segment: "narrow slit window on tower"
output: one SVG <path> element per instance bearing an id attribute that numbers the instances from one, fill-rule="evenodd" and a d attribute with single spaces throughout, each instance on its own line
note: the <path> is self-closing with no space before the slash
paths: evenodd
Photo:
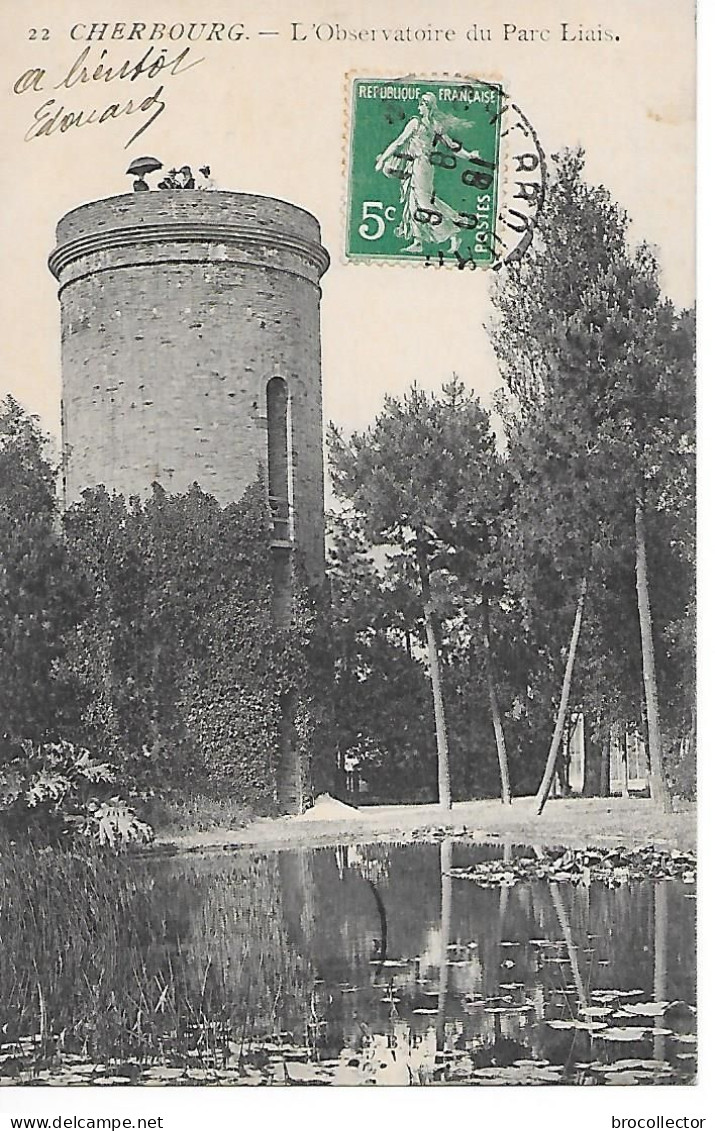
<path id="1" fill-rule="evenodd" d="M 291 535 L 291 517 L 290 513 L 291 479 L 289 444 L 290 435 L 289 398 L 287 383 L 282 377 L 272 377 L 267 384 L 267 411 L 268 485 L 269 501 L 273 517 L 275 537 L 281 540 L 288 540 Z"/>

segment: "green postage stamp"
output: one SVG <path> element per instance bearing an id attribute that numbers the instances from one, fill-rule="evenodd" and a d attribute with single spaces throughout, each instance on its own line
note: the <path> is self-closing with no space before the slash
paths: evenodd
<path id="1" fill-rule="evenodd" d="M 495 258 L 495 232 L 498 214 L 498 179 L 503 91 L 500 86 L 483 81 L 460 79 L 383 79 L 359 78 L 352 80 L 346 252 L 348 260 L 422 261 L 433 256 L 439 260 L 490 266 Z"/>

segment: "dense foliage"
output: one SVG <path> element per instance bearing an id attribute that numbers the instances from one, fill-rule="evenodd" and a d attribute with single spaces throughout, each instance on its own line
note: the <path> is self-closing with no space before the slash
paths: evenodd
<path id="1" fill-rule="evenodd" d="M 259 484 L 240 502 L 224 509 L 197 488 L 172 499 L 156 486 L 150 499 L 126 502 L 99 489 L 85 495 L 81 504 L 70 509 L 65 518 L 68 551 L 84 588 L 92 594 L 91 613 L 78 623 L 68 643 L 67 661 L 79 701 L 79 728 L 83 740 L 103 755 L 125 765 L 136 783 L 146 786 L 192 784 L 199 788 L 234 789 L 247 803 L 265 807 L 273 799 L 279 726 L 278 705 L 282 676 L 271 619 L 267 520 Z"/>
<path id="2" fill-rule="evenodd" d="M 515 484 L 512 514 L 512 585 L 539 641 L 531 683 L 538 685 L 541 670 L 555 687 L 580 582 L 588 585 L 584 627 L 570 700 L 586 713 L 591 742 L 600 751 L 612 726 L 627 726 L 647 739 L 653 794 L 667 800 L 663 763 L 676 793 L 689 794 L 694 775 L 676 764 L 683 752 L 691 763 L 694 749 L 694 643 L 692 612 L 694 597 L 695 417 L 694 312 L 676 310 L 660 289 L 658 266 L 652 248 L 628 245 L 629 220 L 604 189 L 585 182 L 583 151 L 565 151 L 554 160 L 546 205 L 530 255 L 501 275 L 493 295 L 497 314 L 491 334 L 507 392 L 502 405 Z"/>
<path id="3" fill-rule="evenodd" d="M 83 837 L 104 848 L 119 850 L 132 843 L 146 843 L 153 839 L 153 829 L 138 817 L 134 808 L 115 792 L 117 773 L 111 765 L 93 760 L 88 751 L 63 740 L 53 743 L 33 744 L 25 741 L 15 757 L 5 761 L 0 767 L 0 812 L 3 834 L 9 838 L 31 836 L 36 843 L 76 845 Z"/>
<path id="4" fill-rule="evenodd" d="M 2 557 L 3 610 L 0 619 L 0 662 L 10 678 L 3 682 L 2 773 L 16 773 L 25 743 L 74 743 L 117 770 L 117 789 L 125 796 L 205 794 L 226 797 L 254 812 L 276 809 L 283 703 L 291 697 L 293 743 L 308 761 L 327 731 L 325 613 L 297 572 L 293 622 L 287 629 L 275 628 L 271 610 L 270 527 L 263 483 L 257 482 L 239 502 L 223 508 L 196 486 L 184 495 L 169 496 L 157 486 L 147 499 L 126 499 L 96 487 L 60 517 L 43 436 L 17 405 L 9 401 L 0 417 Z M 315 757 L 315 783 L 324 789 L 330 773 L 325 758 Z"/>
<path id="5" fill-rule="evenodd" d="M 0 762 L 9 755 L 8 744 L 24 738 L 35 742 L 50 734 L 62 719 L 66 708 L 66 690 L 59 674 L 64 656 L 64 636 L 77 614 L 77 602 L 59 525 L 53 470 L 46 451 L 47 442 L 36 424 L 11 397 L 0 409 L 0 671 Z"/>

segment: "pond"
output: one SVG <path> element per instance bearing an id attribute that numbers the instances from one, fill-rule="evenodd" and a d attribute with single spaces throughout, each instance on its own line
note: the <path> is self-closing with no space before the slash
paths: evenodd
<path id="1" fill-rule="evenodd" d="M 5 876 L 0 964 L 0 1008 L 5 1033 L 0 1051 L 0 1083 L 113 1084 L 589 1084 L 690 1083 L 695 1077 L 695 886 L 680 879 L 643 879 L 611 885 L 587 878 L 520 882 L 508 861 L 533 851 L 446 841 L 439 844 L 348 846 L 263 853 L 251 851 L 124 860 L 107 867 L 76 860 L 60 864 L 43 855 L 15 890 Z M 459 870 L 505 856 L 504 868 L 485 886 Z"/>

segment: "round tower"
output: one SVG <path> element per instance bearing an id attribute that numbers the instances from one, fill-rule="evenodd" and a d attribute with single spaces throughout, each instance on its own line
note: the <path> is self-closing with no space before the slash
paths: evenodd
<path id="1" fill-rule="evenodd" d="M 84 489 L 101 483 L 126 495 L 144 494 L 155 480 L 170 492 L 182 492 L 195 482 L 223 503 L 239 499 L 263 466 L 273 509 L 276 552 L 297 545 L 311 579 L 319 582 L 324 566 L 322 423 L 319 313 L 320 279 L 329 262 L 315 217 L 292 204 L 266 197 L 223 191 L 157 190 L 93 201 L 62 217 L 48 265 L 58 280 L 61 307 L 64 500 L 72 503 Z"/>

